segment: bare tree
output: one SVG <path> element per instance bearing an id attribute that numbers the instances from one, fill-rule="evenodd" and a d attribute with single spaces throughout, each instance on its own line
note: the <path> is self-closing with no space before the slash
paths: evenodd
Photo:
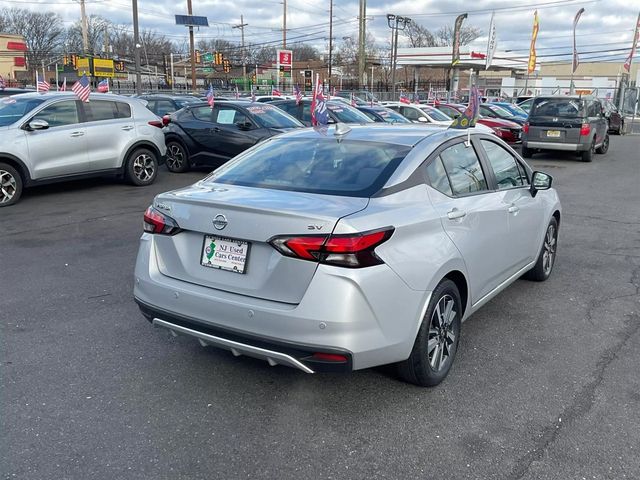
<path id="1" fill-rule="evenodd" d="M 143 64 L 154 65 L 161 65 L 164 61 L 164 55 L 168 54 L 174 50 L 174 44 L 163 35 L 151 30 L 142 30 L 139 35 L 141 60 Z M 118 27 L 116 26 L 111 29 L 110 41 L 112 46 L 114 58 L 133 60 L 135 52 L 135 46 L 133 36 L 129 31 L 127 26 Z"/>
<path id="2" fill-rule="evenodd" d="M 438 46 L 438 42 L 432 33 L 426 28 L 414 22 L 409 22 L 402 33 L 409 39 L 410 47 L 431 47 Z"/>
<path id="3" fill-rule="evenodd" d="M 321 57 L 317 49 L 311 45 L 300 42 L 296 43 L 287 46 L 293 51 L 293 61 L 298 61 L 317 60 Z"/>
<path id="4" fill-rule="evenodd" d="M 88 53 L 95 55 L 101 53 L 104 45 L 105 33 L 109 35 L 110 22 L 106 19 L 98 15 L 91 15 L 87 17 L 88 47 Z M 79 20 L 69 27 L 66 33 L 66 51 L 70 53 L 84 53 L 82 33 L 82 25 L 80 20 Z"/>
<path id="5" fill-rule="evenodd" d="M 64 37 L 65 31 L 62 19 L 59 15 L 48 12 L 34 12 L 24 9 L 11 8 L 4 11 L 2 15 L 6 33 L 11 33 L 22 35 L 25 39 L 28 48 L 27 57 L 30 71 L 33 71 L 41 65 L 43 61 L 47 62 L 54 52 L 60 51 Z"/>
<path id="6" fill-rule="evenodd" d="M 356 35 L 353 35 L 348 37 L 344 37 L 342 42 L 339 45 L 336 53 L 334 57 L 334 64 L 340 67 L 345 76 L 350 77 L 358 77 L 358 43 Z M 381 52 L 376 46 L 374 37 L 367 32 L 365 43 L 365 53 L 366 63 L 380 63 Z"/>
<path id="7" fill-rule="evenodd" d="M 449 46 L 453 45 L 454 29 L 451 25 L 445 25 L 438 30 L 435 34 L 438 46 Z M 482 35 L 482 30 L 474 26 L 462 26 L 460 33 L 460 45 L 467 45 Z"/>

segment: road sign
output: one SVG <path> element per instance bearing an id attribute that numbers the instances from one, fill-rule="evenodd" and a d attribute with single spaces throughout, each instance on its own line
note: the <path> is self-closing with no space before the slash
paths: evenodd
<path id="1" fill-rule="evenodd" d="M 90 66 L 90 59 L 86 57 L 78 57 L 76 62 L 76 66 L 79 74 L 85 74 L 90 75 L 92 74 Z"/>
<path id="2" fill-rule="evenodd" d="M 203 69 L 202 67 L 202 72 L 207 73 L 211 73 L 213 72 L 213 68 L 209 67 L 204 67 Z"/>
<path id="3" fill-rule="evenodd" d="M 209 52 L 207 52 L 203 54 L 202 57 L 203 62 L 210 63 L 213 61 L 213 54 Z"/>
<path id="4" fill-rule="evenodd" d="M 96 58 L 93 60 L 94 66 L 94 75 L 97 77 L 103 77 L 114 78 L 114 64 L 113 60 L 107 59 L 100 59 Z"/>

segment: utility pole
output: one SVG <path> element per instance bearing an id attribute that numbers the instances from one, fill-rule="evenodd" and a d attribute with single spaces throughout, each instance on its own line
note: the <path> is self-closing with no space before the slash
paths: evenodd
<path id="1" fill-rule="evenodd" d="M 196 81 L 195 51 L 193 25 L 189 25 L 189 32 L 190 52 L 191 74 L 192 86 L 192 90 L 195 92 L 197 88 Z M 187 0 L 188 15 L 191 16 L 192 14 L 192 4 L 191 0 Z"/>
<path id="2" fill-rule="evenodd" d="M 287 6 L 287 1 L 283 0 L 283 8 L 284 6 L 283 13 L 283 49 L 286 49 L 286 26 Z"/>
<path id="3" fill-rule="evenodd" d="M 83 53 L 87 56 L 89 48 L 88 41 L 88 26 L 85 7 L 85 0 L 80 0 L 81 14 L 82 40 L 83 38 Z"/>
<path id="4" fill-rule="evenodd" d="M 133 16 L 134 42 L 134 50 L 135 72 L 135 86 L 136 92 L 139 96 L 142 92 L 141 84 L 140 59 L 140 51 L 139 34 L 138 15 L 138 11 L 137 0 L 132 0 Z"/>
<path id="5" fill-rule="evenodd" d="M 330 0 L 330 12 L 329 10 L 330 15 L 329 32 L 329 49 L 328 70 L 329 87 L 331 90 L 332 82 L 332 54 L 333 20 L 333 0 Z"/>
<path id="6" fill-rule="evenodd" d="M 359 0 L 359 29 L 358 52 L 358 86 L 363 83 L 363 81 L 365 70 L 365 53 L 366 31 L 366 0 Z"/>
<path id="7" fill-rule="evenodd" d="M 392 29 L 392 56 L 391 60 L 392 76 L 392 95 L 395 100 L 396 86 L 395 82 L 397 62 L 398 32 L 405 29 L 406 25 L 412 22 L 410 18 L 392 14 L 387 14 L 388 27 Z"/>
<path id="8" fill-rule="evenodd" d="M 243 91 L 246 87 L 247 81 L 246 74 L 247 76 L 246 55 L 245 46 L 244 27 L 249 25 L 243 22 L 243 15 L 241 15 L 241 21 L 239 25 L 232 26 L 235 28 L 239 28 L 241 31 L 241 47 L 242 45 L 241 53 L 242 57 L 243 77 Z"/>

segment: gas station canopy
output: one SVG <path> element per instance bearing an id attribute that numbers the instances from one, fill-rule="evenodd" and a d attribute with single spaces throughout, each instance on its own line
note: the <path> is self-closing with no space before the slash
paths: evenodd
<path id="1" fill-rule="evenodd" d="M 431 67 L 450 67 L 452 59 L 452 47 L 432 47 L 398 48 L 397 61 L 398 65 L 430 66 Z M 493 58 L 491 66 L 489 70 L 494 71 L 498 71 L 502 70 L 526 72 L 528 63 L 528 57 L 516 56 L 510 53 L 503 51 L 496 51 Z M 462 46 L 460 49 L 460 62 L 455 66 L 460 69 L 466 69 L 485 70 L 486 59 L 484 52 L 477 48 L 475 50 L 469 46 Z"/>

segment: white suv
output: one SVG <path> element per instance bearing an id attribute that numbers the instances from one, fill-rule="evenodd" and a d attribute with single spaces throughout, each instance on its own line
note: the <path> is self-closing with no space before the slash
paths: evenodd
<path id="1" fill-rule="evenodd" d="M 89 102 L 83 103 L 71 92 L 41 94 L 29 93 L 4 98 L 0 102 L 0 207 L 16 203 L 21 195 L 23 187 L 92 176 L 112 175 L 125 178 L 132 184 L 142 186 L 152 184 L 158 172 L 158 165 L 164 161 L 166 150 L 161 120 L 147 109 L 140 100 L 115 95 L 91 94 Z"/>

